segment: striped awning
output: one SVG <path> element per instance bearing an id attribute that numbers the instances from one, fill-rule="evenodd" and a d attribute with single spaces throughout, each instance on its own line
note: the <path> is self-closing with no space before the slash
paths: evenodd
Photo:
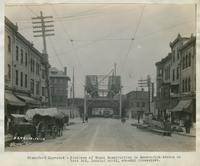
<path id="1" fill-rule="evenodd" d="M 40 102 L 32 98 L 27 96 L 17 95 L 15 95 L 26 103 L 29 104 L 37 105 L 40 105 Z"/>
<path id="2" fill-rule="evenodd" d="M 182 101 L 178 101 L 180 102 L 173 108 L 168 111 L 172 112 L 181 112 L 179 111 L 190 112 L 191 110 L 191 108 L 192 100 L 180 100 Z"/>
<path id="3" fill-rule="evenodd" d="M 25 106 L 25 102 L 22 101 L 16 97 L 11 93 L 5 93 L 5 99 L 8 104 L 14 106 Z"/>

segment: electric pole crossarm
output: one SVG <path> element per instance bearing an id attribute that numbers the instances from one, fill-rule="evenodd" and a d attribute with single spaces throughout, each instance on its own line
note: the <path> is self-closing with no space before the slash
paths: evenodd
<path id="1" fill-rule="evenodd" d="M 42 33 L 44 31 L 40 30 L 37 30 L 32 32 L 36 33 Z M 53 29 L 47 29 L 49 30 L 45 30 L 45 32 L 51 32 L 55 30 Z"/>
<path id="2" fill-rule="evenodd" d="M 44 28 L 54 27 L 54 25 L 45 25 Z M 42 26 L 33 26 L 33 28 L 42 28 Z"/>
<path id="3" fill-rule="evenodd" d="M 49 78 L 48 74 L 49 70 L 49 66 L 47 50 L 46 45 L 46 37 L 48 36 L 52 36 L 55 34 L 50 32 L 52 32 L 55 30 L 53 29 L 46 29 L 50 27 L 51 28 L 55 26 L 53 25 L 45 25 L 48 23 L 55 22 L 52 20 L 45 20 L 47 19 L 51 19 L 54 17 L 52 16 L 43 16 L 43 14 L 41 10 L 40 12 L 40 16 L 32 18 L 32 22 L 34 31 L 33 30 L 34 35 L 32 36 L 37 37 L 42 37 L 43 41 L 43 52 L 46 63 L 47 62 L 45 66 L 46 70 L 46 85 L 48 96 L 48 103 L 49 107 L 51 105 L 50 102 L 50 95 L 49 82 L 48 78 Z M 50 33 L 48 33 L 49 31 Z"/>
<path id="4" fill-rule="evenodd" d="M 42 19 L 49 18 L 53 18 L 53 16 L 37 16 L 39 17 L 34 17 L 31 19 L 41 19 L 44 18 Z"/>

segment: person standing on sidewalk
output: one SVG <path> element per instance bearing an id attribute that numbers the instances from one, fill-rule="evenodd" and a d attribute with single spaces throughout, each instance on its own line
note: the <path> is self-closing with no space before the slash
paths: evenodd
<path id="1" fill-rule="evenodd" d="M 88 124 L 88 116 L 86 114 L 85 120 Z"/>
<path id="2" fill-rule="evenodd" d="M 187 134 L 191 133 L 190 132 L 190 128 L 191 130 L 192 123 L 191 119 L 189 115 L 187 115 L 184 123 L 185 129 Z"/>

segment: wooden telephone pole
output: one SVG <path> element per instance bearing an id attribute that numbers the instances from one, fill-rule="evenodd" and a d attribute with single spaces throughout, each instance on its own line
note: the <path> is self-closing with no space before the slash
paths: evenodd
<path id="1" fill-rule="evenodd" d="M 52 19 L 54 17 L 50 16 L 43 16 L 43 14 L 41 10 L 40 12 L 40 16 L 32 18 L 33 22 L 32 21 L 33 27 L 33 33 L 35 34 L 34 37 L 42 37 L 43 41 L 43 52 L 44 58 L 43 58 L 45 66 L 46 80 L 46 84 L 48 100 L 48 106 L 50 106 L 51 105 L 50 100 L 50 95 L 49 78 L 49 69 L 50 65 L 49 64 L 47 50 L 46 41 L 46 37 L 49 36 L 54 36 L 54 33 L 51 33 L 54 31 L 53 27 L 55 26 L 51 24 L 48 24 L 54 22 Z M 51 20 L 46 20 L 49 19 Z"/>
<path id="2" fill-rule="evenodd" d="M 151 87 L 152 85 L 150 76 L 148 75 L 146 80 L 138 80 L 139 87 L 143 88 L 146 87 L 148 88 L 148 100 L 149 108 L 149 112 L 151 112 Z"/>

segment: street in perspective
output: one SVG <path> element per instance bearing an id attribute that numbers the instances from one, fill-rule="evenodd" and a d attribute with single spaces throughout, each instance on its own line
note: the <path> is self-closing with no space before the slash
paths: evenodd
<path id="1" fill-rule="evenodd" d="M 190 152 L 196 150 L 196 42 L 195 5 L 143 4 L 62 4 L 6 4 L 5 9 L 5 88 L 5 100 L 4 123 L 5 151 L 11 152 L 54 151 L 147 151 Z"/>

